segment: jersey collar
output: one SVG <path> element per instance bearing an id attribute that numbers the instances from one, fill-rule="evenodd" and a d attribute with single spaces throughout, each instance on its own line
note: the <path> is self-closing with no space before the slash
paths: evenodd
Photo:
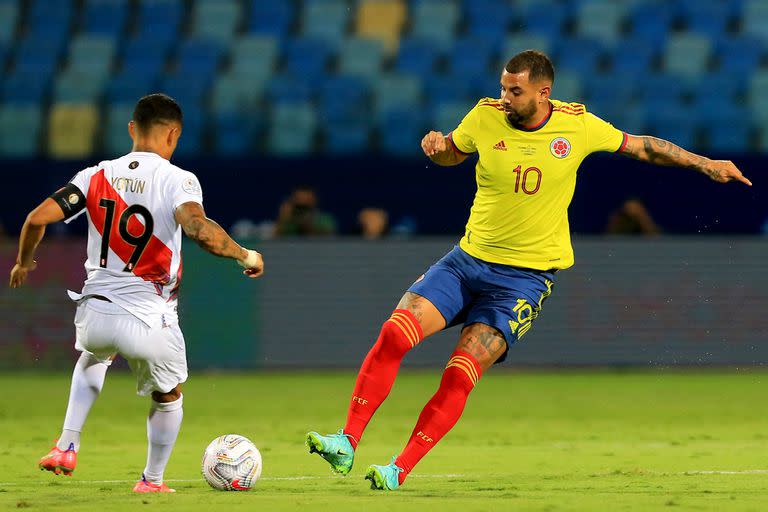
<path id="1" fill-rule="evenodd" d="M 548 102 L 549 106 L 549 110 L 547 114 L 541 122 L 534 126 L 527 128 L 520 127 L 519 130 L 527 132 L 531 132 L 536 131 L 544 127 L 552 116 L 553 109 L 553 105 L 550 100 Z"/>

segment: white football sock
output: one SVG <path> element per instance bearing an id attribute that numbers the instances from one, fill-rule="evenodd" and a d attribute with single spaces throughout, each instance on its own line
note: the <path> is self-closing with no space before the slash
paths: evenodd
<path id="1" fill-rule="evenodd" d="M 148 452 L 147 464 L 144 470 L 144 476 L 149 483 L 162 484 L 164 471 L 169 459 L 182 423 L 183 413 L 182 405 L 183 399 L 183 394 L 179 399 L 173 402 L 164 403 L 152 402 L 147 422 Z"/>
<path id="2" fill-rule="evenodd" d="M 61 450 L 67 450 L 70 444 L 74 444 L 74 449 L 78 452 L 80 445 L 80 433 L 86 420 L 90 410 L 100 393 L 105 379 L 106 372 L 109 366 L 99 361 L 91 353 L 83 352 L 78 359 L 73 372 L 68 405 L 62 432 L 56 446 Z"/>

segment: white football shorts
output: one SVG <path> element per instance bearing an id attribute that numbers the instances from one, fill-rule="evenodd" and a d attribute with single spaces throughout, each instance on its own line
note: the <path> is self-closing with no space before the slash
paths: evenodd
<path id="1" fill-rule="evenodd" d="M 171 325 L 166 324 L 165 319 L 158 314 L 157 323 L 151 327 L 116 304 L 93 298 L 79 302 L 75 317 L 76 336 L 75 349 L 89 353 L 105 364 L 111 364 L 112 356 L 119 354 L 127 360 L 137 379 L 137 395 L 146 396 L 155 391 L 166 393 L 187 380 L 188 374 L 184 339 L 176 318 Z"/>

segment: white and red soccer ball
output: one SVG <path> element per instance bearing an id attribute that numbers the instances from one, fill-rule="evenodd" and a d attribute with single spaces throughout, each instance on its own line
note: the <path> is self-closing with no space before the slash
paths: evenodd
<path id="1" fill-rule="evenodd" d="M 214 489 L 230 491 L 246 491 L 252 488 L 262 473 L 262 458 L 260 452 L 252 442 L 243 436 L 235 434 L 227 434 L 214 439 L 205 450 L 202 461 L 202 473 L 204 478 Z"/>

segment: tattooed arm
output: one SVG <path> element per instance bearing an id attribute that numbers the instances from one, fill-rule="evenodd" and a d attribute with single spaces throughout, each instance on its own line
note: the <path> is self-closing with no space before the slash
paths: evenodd
<path id="1" fill-rule="evenodd" d="M 229 236 L 223 228 L 214 221 L 206 217 L 204 210 L 201 204 L 194 202 L 188 202 L 181 205 L 176 209 L 175 218 L 187 236 L 193 240 L 202 248 L 212 254 L 237 260 L 239 264 L 246 268 L 245 273 L 250 277 L 259 277 L 263 271 L 263 262 L 260 254 L 242 247 Z"/>
<path id="2" fill-rule="evenodd" d="M 721 160 L 713 160 L 687 151 L 668 141 L 650 136 L 642 136 L 628 135 L 627 143 L 622 153 L 632 158 L 658 165 L 682 167 L 696 170 L 705 174 L 715 181 L 724 183 L 735 180 L 751 186 L 751 181 L 747 179 L 731 161 Z"/>

